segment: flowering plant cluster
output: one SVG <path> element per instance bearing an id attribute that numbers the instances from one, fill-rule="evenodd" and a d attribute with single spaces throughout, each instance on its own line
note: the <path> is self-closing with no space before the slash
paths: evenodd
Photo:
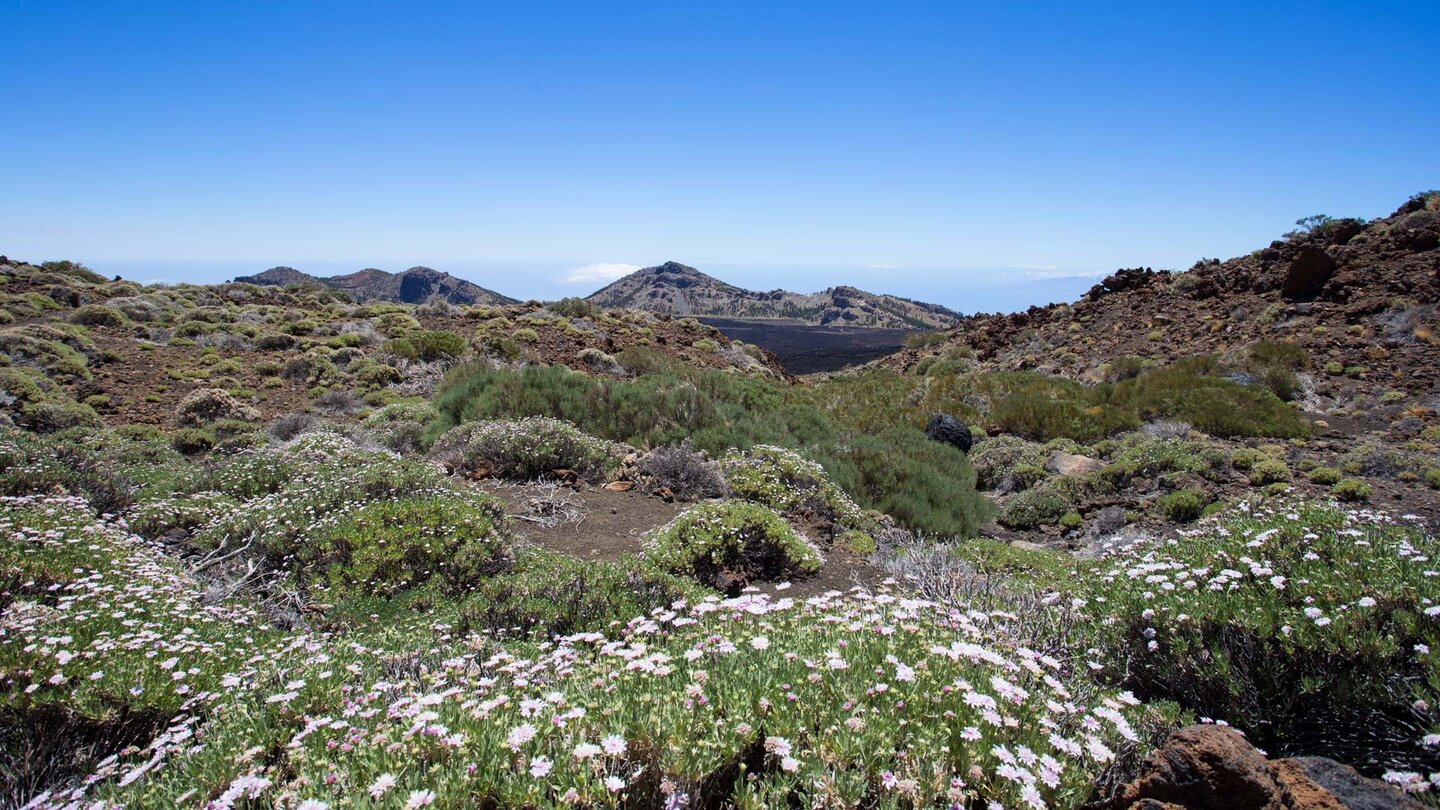
<path id="1" fill-rule="evenodd" d="M 661 801 L 680 808 L 715 790 L 739 806 L 782 806 L 789 802 L 904 805 L 995 803 L 1008 807 L 1074 807 L 1085 801 L 1099 775 L 1138 745 L 1137 722 L 1144 712 L 1128 694 L 1103 691 L 1065 662 L 1022 648 L 993 631 L 988 616 L 925 601 L 860 592 L 827 594 L 802 601 L 748 595 L 673 605 L 633 620 L 612 636 L 590 632 L 507 648 L 437 626 L 269 639 L 267 652 L 215 664 L 229 673 L 149 750 L 107 761 L 83 789 L 42 797 L 36 807 L 193 806 L 224 808 L 259 805 L 311 809 L 334 807 L 603 806 Z M 106 664 L 96 659 L 70 660 L 75 678 Z M 160 672 L 173 671 L 161 660 L 148 665 Z M 429 662 L 412 669 L 396 660 Z"/>
<path id="2" fill-rule="evenodd" d="M 735 496 L 762 504 L 778 512 L 796 518 L 819 519 L 834 523 L 838 531 L 851 530 L 872 534 L 881 528 L 877 518 L 863 509 L 829 478 L 823 467 L 792 450 L 768 445 L 756 445 L 747 451 L 733 450 L 722 458 L 721 463 Z"/>
<path id="3" fill-rule="evenodd" d="M 1136 542 L 1109 548 L 1082 601 L 1116 668 L 1125 672 L 1140 693 L 1173 698 L 1200 712 L 1242 726 L 1262 746 L 1279 752 L 1328 750 L 1345 761 L 1381 767 L 1424 765 L 1440 772 L 1440 661 L 1440 569 L 1435 538 L 1383 514 L 1314 504 L 1285 503 L 1262 507 L 1247 505 L 1171 539 Z"/>

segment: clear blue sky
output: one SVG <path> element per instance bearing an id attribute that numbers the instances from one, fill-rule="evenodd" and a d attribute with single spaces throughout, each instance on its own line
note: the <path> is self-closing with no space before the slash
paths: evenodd
<path id="1" fill-rule="evenodd" d="M 1419 189 L 1440 186 L 1440 2 L 971 3 L 749 3 L 93 2 L 1 0 L 0 253 L 31 260 L 70 258 L 129 278 L 209 281 L 282 263 L 319 273 L 430 264 L 522 298 L 588 293 L 621 266 L 680 260 L 744 286 L 809 290 L 843 282 L 935 300 L 963 310 L 1015 308 L 1073 295 L 1116 266 L 1186 267 L 1202 256 L 1231 256 L 1265 244 L 1305 214 L 1383 216 Z"/>

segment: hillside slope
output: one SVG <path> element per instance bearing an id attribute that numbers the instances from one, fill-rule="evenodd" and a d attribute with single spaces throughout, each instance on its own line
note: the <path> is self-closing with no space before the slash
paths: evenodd
<path id="1" fill-rule="evenodd" d="M 517 300 L 432 268 L 418 266 L 399 273 L 390 273 L 373 267 L 354 273 L 330 277 L 318 277 L 287 267 L 275 267 L 256 275 L 237 277 L 234 282 L 276 286 L 316 285 L 344 292 L 357 302 L 380 300 L 401 303 L 421 303 L 436 297 L 457 305 L 496 305 L 515 304 Z"/>
<path id="2" fill-rule="evenodd" d="M 1250 254 L 1225 261 L 1203 260 L 1183 274 L 1139 268 L 1116 271 L 1075 303 L 1035 307 L 1020 313 L 971 316 L 923 347 L 909 349 L 875 362 L 886 369 L 909 370 L 926 358 L 968 355 L 983 368 L 994 370 L 1033 370 L 1091 382 L 1114 376 L 1117 362 L 1133 358 L 1160 365 L 1185 356 L 1231 354 L 1261 340 L 1291 343 L 1305 350 L 1315 376 L 1348 383 L 1345 388 L 1371 389 L 1404 380 L 1407 388 L 1440 392 L 1436 307 L 1440 294 L 1440 193 L 1412 197 L 1391 216 L 1368 223 L 1357 220 L 1331 220 L 1292 234 Z"/>
<path id="3" fill-rule="evenodd" d="M 778 289 L 766 292 L 752 291 L 731 285 L 688 266 L 673 261 L 639 270 L 618 280 L 587 297 L 586 301 L 608 308 L 639 309 L 674 315 L 786 320 L 818 325 L 927 329 L 948 327 L 957 322 L 960 315 L 944 307 L 893 296 L 872 293 L 847 286 L 833 287 L 817 293 L 803 294 Z"/>

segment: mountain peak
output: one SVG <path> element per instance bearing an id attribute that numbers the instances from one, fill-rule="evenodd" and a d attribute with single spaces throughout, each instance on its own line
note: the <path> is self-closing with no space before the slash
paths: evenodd
<path id="1" fill-rule="evenodd" d="M 926 304 L 892 296 L 869 293 L 854 287 L 839 286 L 817 293 L 801 294 L 778 289 L 765 292 L 747 290 L 716 279 L 693 267 L 674 261 L 636 271 L 589 295 L 587 300 L 602 307 L 639 309 L 674 315 L 783 320 L 816 325 L 831 324 L 846 326 L 919 329 L 948 327 L 958 320 L 958 314 L 938 305 Z"/>

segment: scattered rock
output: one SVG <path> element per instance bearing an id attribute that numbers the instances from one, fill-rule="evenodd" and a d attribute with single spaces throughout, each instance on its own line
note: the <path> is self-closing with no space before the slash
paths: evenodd
<path id="1" fill-rule="evenodd" d="M 1269 761 L 1239 733 L 1225 726 L 1195 725 L 1177 731 L 1146 759 L 1141 776 L 1122 788 L 1113 806 L 1130 810 L 1371 810 L 1421 807 L 1392 785 L 1363 777 L 1352 768 L 1328 759 L 1313 757 Z"/>
<path id="2" fill-rule="evenodd" d="M 925 429 L 926 436 L 931 439 L 949 444 L 966 453 L 970 451 L 973 441 L 969 428 L 962 422 L 954 416 L 944 413 L 936 413 L 929 421 Z"/>
<path id="3" fill-rule="evenodd" d="M 1057 451 L 1048 458 L 1045 464 L 1045 468 L 1054 475 L 1066 475 L 1087 474 L 1097 472 L 1104 467 L 1104 463 L 1094 458 L 1082 455 L 1065 453 Z"/>
<path id="4" fill-rule="evenodd" d="M 1417 810 L 1422 806 L 1393 785 L 1364 777 L 1352 767 L 1324 757 L 1297 757 L 1278 761 L 1274 764 L 1282 780 L 1289 786 L 1298 784 L 1303 780 L 1322 789 L 1337 800 L 1338 806 L 1353 810 L 1384 810 L 1388 808 L 1413 808 Z M 1298 792 L 1298 788 L 1292 786 L 1292 792 Z"/>

